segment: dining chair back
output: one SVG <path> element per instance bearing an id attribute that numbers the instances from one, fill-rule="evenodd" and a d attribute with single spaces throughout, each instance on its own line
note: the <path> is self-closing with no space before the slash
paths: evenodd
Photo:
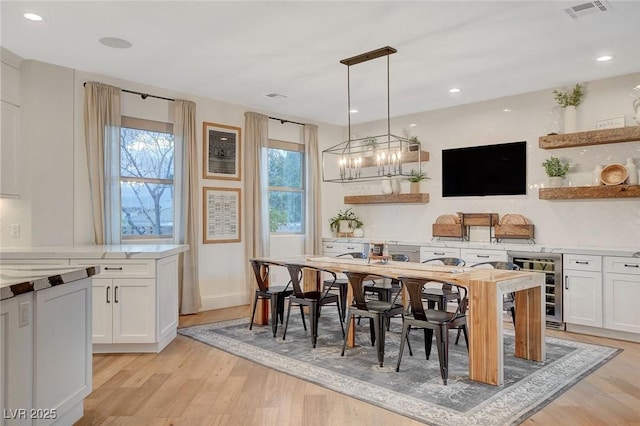
<path id="1" fill-rule="evenodd" d="M 347 319 L 347 324 L 350 324 L 351 318 L 355 316 L 369 318 L 370 322 L 370 330 L 372 345 L 376 344 L 376 349 L 379 366 L 382 367 L 384 362 L 385 334 L 390 318 L 404 313 L 404 306 L 397 302 L 397 293 L 393 301 L 367 300 L 365 294 L 363 283 L 364 279 L 379 278 L 388 278 L 382 275 L 372 275 L 367 273 L 345 272 L 348 278 L 353 294 L 353 304 L 348 308 Z M 344 356 L 347 342 L 347 337 L 345 334 L 341 356 Z"/>
<path id="2" fill-rule="evenodd" d="M 489 268 L 505 270 L 521 270 L 520 266 L 517 265 L 511 262 L 503 261 L 486 261 L 488 262 L 483 262 L 472 265 L 472 267 L 477 268 Z M 506 293 L 503 298 L 503 310 L 506 310 L 510 311 L 513 324 L 515 325 L 516 318 L 515 315 L 515 297 L 514 293 Z"/>
<path id="3" fill-rule="evenodd" d="M 340 301 L 342 312 L 343 319 L 346 315 L 346 311 L 348 303 L 347 299 L 348 287 L 348 282 L 347 278 L 336 278 L 334 275 L 334 279 L 323 280 L 323 290 L 330 288 L 337 291 L 340 298 Z M 348 252 L 334 256 L 338 258 L 343 257 L 358 259 L 367 259 L 367 252 Z"/>
<path id="4" fill-rule="evenodd" d="M 288 282 L 286 286 L 271 286 L 269 283 L 269 269 L 270 263 L 265 261 L 261 261 L 254 259 L 250 260 L 258 288 L 255 290 L 251 320 L 249 329 L 252 330 L 257 306 L 259 300 L 270 300 L 271 323 L 273 336 L 274 338 L 277 332 L 278 318 L 282 325 L 284 314 L 284 304 L 285 298 L 292 294 L 291 281 Z"/>
<path id="5" fill-rule="evenodd" d="M 404 348 L 404 343 L 409 337 L 409 333 L 412 328 L 424 329 L 426 359 L 429 360 L 434 330 L 436 334 L 436 339 L 441 375 L 444 385 L 447 385 L 448 373 L 448 361 L 449 329 L 459 328 L 463 331 L 468 349 L 468 342 L 466 316 L 466 310 L 468 305 L 466 288 L 442 281 L 436 280 L 442 284 L 448 284 L 457 289 L 460 298 L 456 311 L 452 312 L 424 308 L 422 293 L 425 283 L 435 280 L 429 279 L 400 277 L 401 281 L 408 291 L 411 309 L 411 315 L 404 315 L 401 343 L 396 369 L 399 372 Z"/>
<path id="6" fill-rule="evenodd" d="M 450 284 L 445 282 L 441 284 L 435 285 L 431 283 L 423 289 L 423 299 L 427 301 L 429 309 L 433 309 L 437 304 L 439 310 L 446 310 L 448 301 L 459 301 L 459 294 L 452 288 Z M 422 263 L 430 263 L 443 265 L 460 267 L 465 266 L 466 262 L 462 259 L 454 257 L 439 257 L 423 261 Z"/>
<path id="7" fill-rule="evenodd" d="M 283 338 L 285 340 L 288 326 L 291 308 L 293 304 L 299 305 L 304 329 L 306 330 L 304 307 L 307 306 L 309 310 L 312 334 L 312 344 L 314 348 L 316 347 L 318 332 L 318 325 L 320 313 L 320 307 L 328 305 L 335 304 L 337 308 L 343 335 L 344 333 L 343 319 L 339 296 L 331 292 L 332 286 L 331 284 L 321 291 L 316 290 L 304 291 L 301 284 L 303 273 L 303 268 L 315 270 L 318 273 L 326 273 L 331 274 L 335 283 L 336 275 L 334 272 L 324 269 L 315 267 L 304 266 L 293 264 L 286 265 L 290 275 L 293 288 L 293 294 L 288 297 L 289 303 Z"/>
<path id="8" fill-rule="evenodd" d="M 385 301 L 390 301 L 394 293 L 397 293 L 400 289 L 400 282 L 396 279 L 391 279 L 389 283 L 387 283 L 388 279 L 386 280 L 373 280 L 364 284 L 364 288 L 365 294 L 373 294 L 377 295 L 378 300 Z M 409 262 L 410 260 L 409 256 L 405 254 L 391 254 L 391 261 L 404 262 Z"/>

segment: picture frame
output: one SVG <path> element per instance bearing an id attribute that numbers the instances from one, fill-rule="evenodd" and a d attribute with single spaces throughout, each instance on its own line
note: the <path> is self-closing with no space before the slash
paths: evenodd
<path id="1" fill-rule="evenodd" d="M 203 178 L 210 179 L 232 180 L 241 181 L 241 154 L 242 132 L 240 127 L 231 126 L 220 124 L 207 122 L 203 122 Z"/>
<path id="2" fill-rule="evenodd" d="M 208 187 L 203 187 L 203 244 L 220 243 L 241 242 L 241 188 Z"/>

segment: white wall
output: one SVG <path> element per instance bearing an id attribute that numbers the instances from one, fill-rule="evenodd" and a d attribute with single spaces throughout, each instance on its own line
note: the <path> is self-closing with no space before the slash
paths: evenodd
<path id="1" fill-rule="evenodd" d="M 596 164 L 625 163 L 626 157 L 632 157 L 640 166 L 640 142 L 635 142 L 553 150 L 538 149 L 538 137 L 553 131 L 557 132 L 562 124 L 561 109 L 557 107 L 550 89 L 527 94 L 395 118 L 391 120 L 392 133 L 402 135 L 402 129 L 412 123 L 418 124 L 412 134 L 419 137 L 424 149 L 430 152 L 430 162 L 424 163 L 431 180 L 423 184 L 423 191 L 430 194 L 430 203 L 415 205 L 390 204 L 386 205 L 357 205 L 353 208 L 364 221 L 365 236 L 374 238 L 416 241 L 431 241 L 431 225 L 439 215 L 459 212 L 495 212 L 500 214 L 517 213 L 526 216 L 535 225 L 536 243 L 548 246 L 598 246 L 640 248 L 640 202 L 637 198 L 560 201 L 538 200 L 538 188 L 547 181 L 541 162 L 552 155 L 567 159 L 571 167 L 565 184 L 575 186 L 590 184 Z M 527 140 L 527 170 L 528 192 L 526 196 L 507 196 L 443 198 L 441 191 L 441 150 L 447 148 L 491 144 Z M 624 116 L 628 125 L 636 125 L 632 103 L 640 94 L 634 87 L 640 83 L 640 73 L 586 83 L 585 101 L 578 109 L 578 130 L 594 130 L 597 120 Z M 325 200 L 331 207 L 325 206 L 324 217 L 335 214 L 338 208 L 344 208 L 343 195 L 380 193 L 380 182 L 368 184 L 325 184 Z M 386 120 L 352 127 L 352 132 L 361 135 L 386 133 Z M 332 236 L 327 228 L 324 236 Z M 508 107 L 512 112 L 503 112 Z"/>

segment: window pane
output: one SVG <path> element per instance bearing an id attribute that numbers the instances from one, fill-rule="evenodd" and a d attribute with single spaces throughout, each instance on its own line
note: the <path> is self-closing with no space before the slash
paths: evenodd
<path id="1" fill-rule="evenodd" d="M 174 144 L 173 135 L 169 133 L 163 133 L 127 128 L 122 127 L 121 132 L 121 175 L 128 177 L 141 177 L 161 179 L 173 179 L 174 171 L 174 163 L 173 159 L 174 149 Z"/>
<path id="2" fill-rule="evenodd" d="M 280 149 L 268 148 L 269 179 L 269 187 L 286 187 L 302 189 L 303 180 L 302 177 L 303 153 Z"/>
<path id="3" fill-rule="evenodd" d="M 303 233 L 303 203 L 304 197 L 302 192 L 269 191 L 269 206 L 270 232 L 297 233 Z"/>
<path id="4" fill-rule="evenodd" d="M 169 185 L 138 182 L 121 182 L 122 238 L 140 236 L 173 236 L 173 185 Z"/>

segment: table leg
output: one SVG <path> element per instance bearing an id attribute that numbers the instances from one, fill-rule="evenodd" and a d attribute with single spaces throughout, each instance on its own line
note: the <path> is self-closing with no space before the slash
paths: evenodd
<path id="1" fill-rule="evenodd" d="M 515 356 L 531 360 L 540 361 L 544 361 L 545 357 L 544 343 L 545 327 L 545 318 L 543 297 L 545 297 L 540 286 L 519 291 L 515 293 L 515 306 L 516 318 L 515 333 L 516 337 L 515 346 Z"/>
<path id="2" fill-rule="evenodd" d="M 263 325 L 267 325 L 269 322 L 269 306 L 270 302 L 266 299 L 258 299 L 254 321 L 255 324 Z M 267 274 L 267 269 L 264 265 L 261 268 L 261 273 L 263 277 Z M 257 290 L 257 285 L 254 280 L 252 288 L 253 289 L 252 298 L 255 293 L 256 288 Z M 265 279 L 265 284 L 269 287 L 269 278 L 267 275 Z"/>
<path id="3" fill-rule="evenodd" d="M 472 281 L 469 286 L 469 301 L 470 307 L 468 321 L 469 357 L 469 375 L 470 379 L 494 385 L 500 385 L 503 381 L 503 345 L 502 314 L 502 303 L 501 294 L 497 289 L 495 283 L 485 282 L 480 281 L 476 282 Z"/>
<path id="4" fill-rule="evenodd" d="M 356 321 L 354 317 L 352 317 L 348 325 L 347 323 L 345 332 L 347 333 L 347 347 L 355 347 L 355 329 Z M 351 305 L 353 298 L 353 291 L 350 284 L 347 287 L 347 296 L 346 300 L 347 306 Z"/>

